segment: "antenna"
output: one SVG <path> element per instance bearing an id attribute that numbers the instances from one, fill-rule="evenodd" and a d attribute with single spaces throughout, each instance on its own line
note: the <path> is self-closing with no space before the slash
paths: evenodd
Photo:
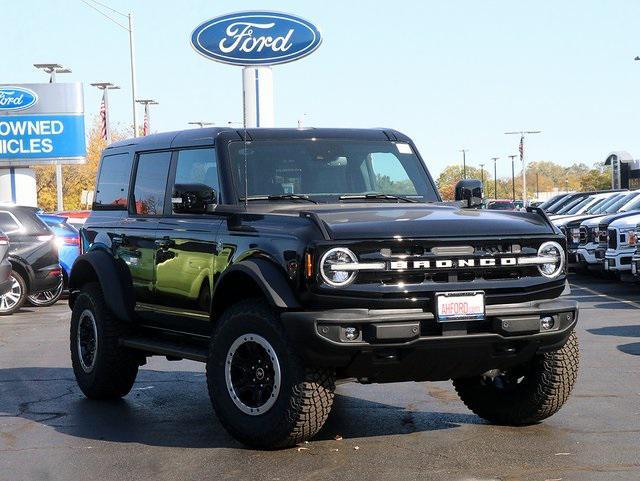
<path id="1" fill-rule="evenodd" d="M 244 190 L 245 212 L 248 208 L 248 178 L 247 155 L 247 134 L 246 119 L 246 115 L 243 121 L 244 147 Z"/>

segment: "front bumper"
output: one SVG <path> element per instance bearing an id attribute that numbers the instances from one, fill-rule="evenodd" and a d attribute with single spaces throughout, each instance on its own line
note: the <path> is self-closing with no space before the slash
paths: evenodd
<path id="1" fill-rule="evenodd" d="M 606 251 L 603 265 L 604 271 L 611 271 L 620 272 L 631 271 L 631 267 L 632 259 L 636 251 L 635 247 L 631 248 L 614 250 L 610 249 Z"/>
<path id="2" fill-rule="evenodd" d="M 576 252 L 577 262 L 581 265 L 595 265 L 599 264 L 598 260 L 596 257 L 596 245 L 592 244 L 590 247 L 587 243 L 587 245 L 578 248 Z"/>
<path id="3" fill-rule="evenodd" d="M 559 298 L 552 300 L 486 306 L 486 320 L 438 323 L 433 313 L 418 309 L 338 309 L 318 311 L 281 312 L 281 319 L 289 335 L 307 362 L 312 365 L 335 368 L 339 377 L 356 377 L 374 382 L 417 381 L 435 381 L 481 374 L 491 369 L 507 367 L 525 362 L 537 353 L 558 349 L 564 344 L 574 328 L 578 318 L 578 306 L 576 302 Z M 545 331 L 540 328 L 540 317 L 549 316 L 554 318 L 554 329 Z M 347 341 L 347 328 L 355 328 L 358 337 Z"/>

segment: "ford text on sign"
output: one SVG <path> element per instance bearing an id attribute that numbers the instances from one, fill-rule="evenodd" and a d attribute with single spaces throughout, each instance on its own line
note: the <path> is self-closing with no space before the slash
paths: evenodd
<path id="1" fill-rule="evenodd" d="M 26 88 L 10 86 L 3 87 L 0 87 L 0 110 L 9 111 L 15 111 L 29 108 L 37 102 L 38 98 L 37 94 L 31 90 Z"/>
<path id="2" fill-rule="evenodd" d="M 214 18 L 198 26 L 191 35 L 192 46 L 201 54 L 208 58 L 224 63 L 243 66 L 258 65 L 271 65 L 289 62 L 308 55 L 318 48 L 322 40 L 319 30 L 311 23 L 301 18 L 286 14 L 270 12 L 242 12 Z"/>

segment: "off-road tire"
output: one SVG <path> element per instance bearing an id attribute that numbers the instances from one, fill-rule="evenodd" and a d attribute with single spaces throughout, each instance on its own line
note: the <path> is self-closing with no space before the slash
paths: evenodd
<path id="1" fill-rule="evenodd" d="M 335 385 L 334 373 L 330 370 L 305 366 L 287 336 L 276 315 L 265 301 L 258 299 L 250 299 L 234 304 L 225 311 L 218 320 L 212 337 L 207 365 L 207 380 L 209 393 L 214 410 L 220 422 L 234 438 L 246 445 L 263 449 L 274 449 L 292 446 L 311 438 L 320 430 L 327 418 L 333 402 Z M 225 364 L 230 348 L 234 341 L 245 334 L 255 334 L 267 340 L 274 350 L 280 365 L 281 373 L 280 391 L 274 404 L 268 411 L 259 415 L 246 414 L 238 408 L 232 399 L 225 378 Z"/>
<path id="2" fill-rule="evenodd" d="M 453 384 L 460 398 L 472 412 L 494 424 L 516 426 L 534 424 L 555 414 L 567 400 L 577 379 L 579 360 L 579 347 L 576 333 L 572 332 L 564 346 L 557 350 L 536 356 L 526 369 L 528 373 L 522 382 L 510 390 L 497 389 L 493 384 L 485 382 L 482 376 L 454 380 Z"/>
<path id="3" fill-rule="evenodd" d="M 6 309 L 0 311 L 0 316 L 7 316 L 12 314 L 20 310 L 25 303 L 28 295 L 28 289 L 26 283 L 24 279 L 17 271 L 13 270 L 11 276 L 17 281 L 20 286 L 20 296 L 18 300 L 15 305 L 10 308 Z"/>
<path id="4" fill-rule="evenodd" d="M 110 311 L 105 302 L 103 293 L 98 283 L 88 283 L 83 286 L 75 301 L 71 317 L 70 336 L 70 347 L 73 370 L 78 384 L 83 393 L 89 398 L 96 399 L 116 399 L 124 396 L 129 393 L 136 379 L 140 358 L 134 351 L 120 346 L 119 340 L 127 331 L 127 325 L 115 317 Z M 80 316 L 88 309 L 94 315 L 97 332 L 97 347 L 93 367 L 90 372 L 86 372 L 81 365 L 77 339 Z"/>

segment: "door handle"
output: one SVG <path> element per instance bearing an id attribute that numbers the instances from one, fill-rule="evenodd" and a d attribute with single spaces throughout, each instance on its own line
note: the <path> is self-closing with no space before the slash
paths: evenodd
<path id="1" fill-rule="evenodd" d="M 163 237 L 165 238 L 155 240 L 155 244 L 157 248 L 163 249 L 167 249 L 171 248 L 175 246 L 175 241 L 174 241 L 168 237 Z"/>

